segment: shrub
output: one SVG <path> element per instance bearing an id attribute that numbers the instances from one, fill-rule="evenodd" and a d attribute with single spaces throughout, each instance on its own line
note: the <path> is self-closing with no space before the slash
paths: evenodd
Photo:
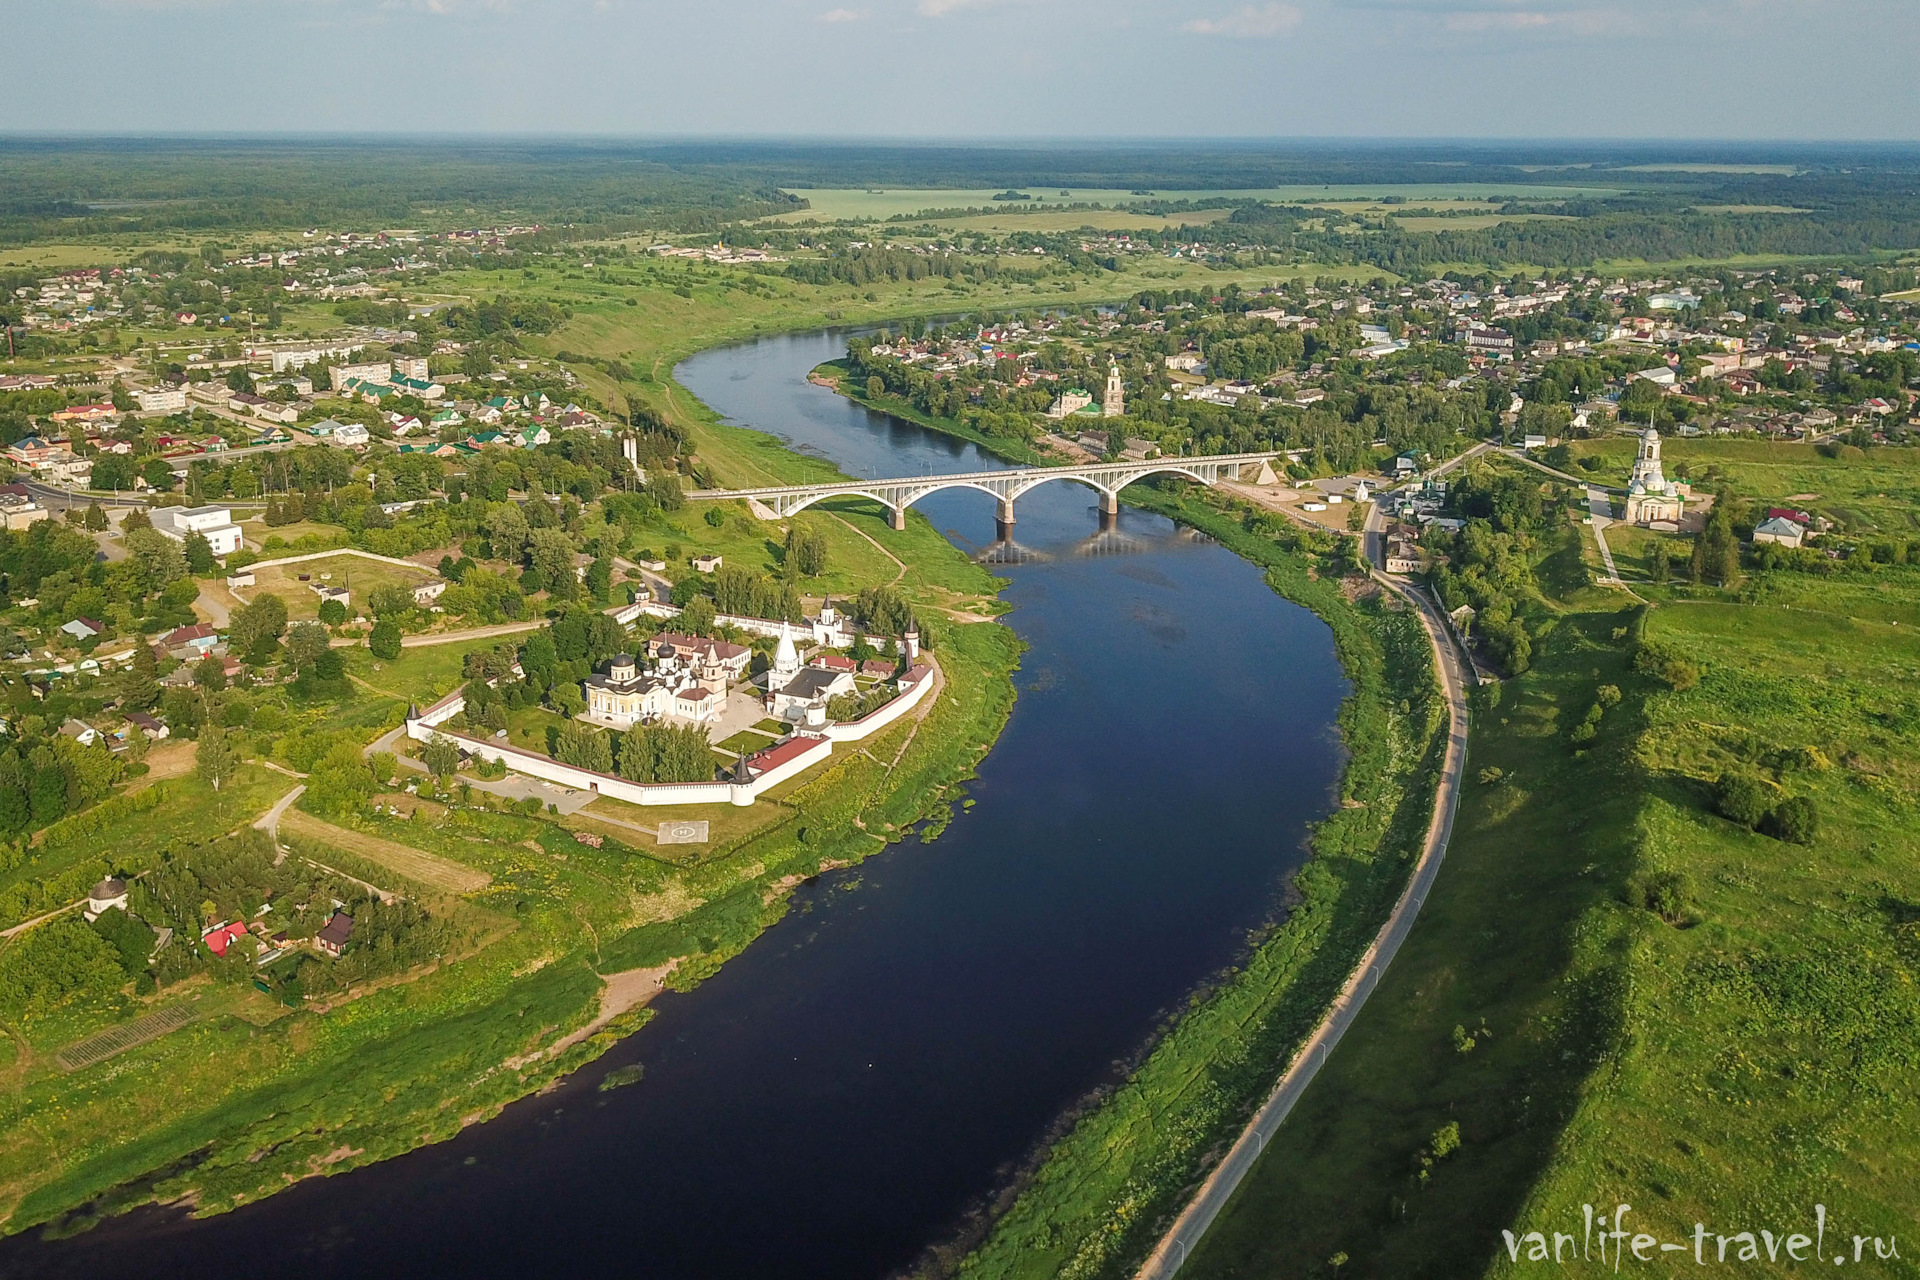
<path id="1" fill-rule="evenodd" d="M 1458 1122 L 1451 1122 L 1435 1130 L 1430 1140 L 1430 1149 L 1434 1158 L 1438 1159 L 1446 1157 L 1459 1149 L 1461 1145 L 1461 1134 Z"/>
<path id="2" fill-rule="evenodd" d="M 1798 796 L 1785 799 L 1764 817 L 1763 828 L 1766 833 L 1782 841 L 1804 845 L 1812 845 L 1817 837 L 1818 817 L 1816 805 L 1810 797 Z"/>
<path id="3" fill-rule="evenodd" d="M 1719 778 L 1715 802 L 1717 811 L 1729 820 L 1750 828 L 1756 828 L 1769 815 L 1768 794 L 1758 781 L 1744 775 L 1728 774 Z"/>
<path id="4" fill-rule="evenodd" d="M 337 626 L 344 625 L 348 619 L 348 613 L 344 603 L 336 599 L 327 599 L 320 604 L 318 612 L 319 621 L 328 626 Z"/>
<path id="5" fill-rule="evenodd" d="M 1685 917 L 1692 896 L 1690 883 L 1683 873 L 1669 870 L 1649 873 L 1635 877 L 1628 884 L 1628 899 L 1631 904 L 1653 912 L 1669 923 L 1679 924 Z"/>

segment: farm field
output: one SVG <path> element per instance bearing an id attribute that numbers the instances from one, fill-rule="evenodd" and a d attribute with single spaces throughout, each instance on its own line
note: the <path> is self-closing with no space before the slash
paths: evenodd
<path id="1" fill-rule="evenodd" d="M 1104 188 L 1061 189 L 1030 186 L 1015 188 L 1034 199 L 998 203 L 1047 207 L 1083 203 L 1121 205 L 1152 201 L 1204 200 L 1218 198 L 1308 203 L 1373 200 L 1383 196 L 1400 196 L 1412 201 L 1484 200 L 1499 198 L 1553 199 L 1615 193 L 1616 187 L 1552 186 L 1440 183 L 1413 185 L 1379 184 L 1291 186 L 1251 189 L 1154 189 L 1144 195 L 1132 190 Z M 880 220 L 932 210 L 994 206 L 993 197 L 1006 188 L 841 189 L 793 188 L 790 193 L 808 198 L 812 208 L 778 216 L 775 221 Z"/>

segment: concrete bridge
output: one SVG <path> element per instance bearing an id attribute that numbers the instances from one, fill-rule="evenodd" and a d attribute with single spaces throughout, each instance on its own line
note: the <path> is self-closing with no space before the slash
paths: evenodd
<path id="1" fill-rule="evenodd" d="M 1160 458 L 1141 462 L 1092 463 L 862 481 L 851 481 L 757 489 L 694 491 L 685 495 L 692 500 L 749 499 L 768 518 L 784 519 L 825 498 L 860 495 L 878 502 L 888 510 L 892 528 L 904 530 L 906 509 L 930 494 L 949 488 L 972 488 L 991 495 L 998 500 L 997 517 L 1003 538 L 1015 521 L 1014 502 L 1037 485 L 1059 480 L 1081 483 L 1098 491 L 1102 515 L 1118 514 L 1119 491 L 1135 481 L 1157 474 L 1176 474 L 1210 486 L 1222 480 L 1248 479 L 1261 485 L 1275 482 L 1271 461 L 1287 456 L 1278 451 L 1242 454 Z"/>

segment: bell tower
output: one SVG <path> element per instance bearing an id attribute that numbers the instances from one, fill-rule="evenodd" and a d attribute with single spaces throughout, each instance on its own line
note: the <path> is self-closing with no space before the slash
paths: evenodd
<path id="1" fill-rule="evenodd" d="M 1110 363 L 1110 369 L 1104 391 L 1102 402 L 1102 417 L 1115 417 L 1124 415 L 1124 385 L 1116 363 Z"/>

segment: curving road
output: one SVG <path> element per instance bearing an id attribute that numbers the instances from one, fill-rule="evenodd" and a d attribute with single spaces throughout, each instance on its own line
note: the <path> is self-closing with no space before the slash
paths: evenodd
<path id="1" fill-rule="evenodd" d="M 1372 568 L 1372 579 L 1414 605 L 1430 640 L 1449 705 L 1449 739 L 1424 848 L 1407 885 L 1388 918 L 1320 1022 L 1295 1055 L 1268 1098 L 1212 1172 L 1136 1274 L 1136 1280 L 1161 1280 L 1173 1276 L 1256 1162 L 1265 1145 L 1301 1097 L 1368 998 L 1409 933 L 1437 875 L 1450 837 L 1467 755 L 1469 716 L 1466 674 L 1444 618 L 1424 594 L 1403 581 Z"/>

